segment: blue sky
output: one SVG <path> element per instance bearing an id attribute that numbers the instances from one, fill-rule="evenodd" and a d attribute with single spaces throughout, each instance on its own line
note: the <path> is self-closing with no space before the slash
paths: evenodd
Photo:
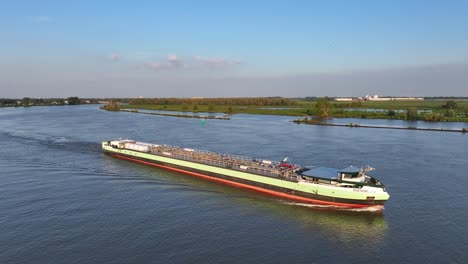
<path id="1" fill-rule="evenodd" d="M 365 93 L 376 93 L 390 95 L 468 95 L 467 81 L 468 71 L 468 1 L 137 1 L 74 1 L 9 1 L 3 4 L 0 13 L 0 97 L 107 96 L 143 96 L 152 97 L 175 96 L 250 96 L 273 95 L 289 96 L 358 95 Z M 438 76 L 444 87 L 434 86 L 434 75 Z M 278 87 L 277 83 L 284 83 L 287 87 Z"/>

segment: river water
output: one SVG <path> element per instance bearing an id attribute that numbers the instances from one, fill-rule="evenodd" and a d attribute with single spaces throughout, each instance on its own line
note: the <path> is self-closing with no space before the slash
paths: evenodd
<path id="1" fill-rule="evenodd" d="M 289 122 L 292 117 L 248 115 L 234 115 L 231 120 L 208 120 L 202 125 L 199 120 L 118 112 L 103 112 L 94 105 L 0 109 L 0 263 L 363 263 L 468 263 L 468 134 L 424 131 L 374 129 L 297 125 Z M 391 196 L 382 213 L 356 210 L 337 210 L 298 204 L 180 174 L 109 157 L 101 152 L 99 142 L 119 137 L 275 160 L 288 156 L 294 163 L 343 168 L 351 165 L 360 166 L 369 164 L 377 169 L 373 175 L 385 184 Z"/>

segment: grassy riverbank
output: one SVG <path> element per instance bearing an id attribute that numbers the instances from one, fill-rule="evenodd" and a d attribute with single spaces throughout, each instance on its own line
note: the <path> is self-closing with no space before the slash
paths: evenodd
<path id="1" fill-rule="evenodd" d="M 257 114 L 276 115 L 299 116 L 303 115 L 305 108 L 287 109 L 283 109 L 279 110 L 274 107 L 261 107 L 253 105 L 249 106 L 223 105 L 199 105 L 195 106 L 189 105 L 190 106 L 178 105 L 140 105 L 130 104 L 128 105 L 122 105 L 121 108 L 132 109 L 161 110 L 166 111 L 196 112 L 221 113 L 234 114 L 238 114 L 242 113 L 247 114 Z M 288 107 L 286 106 L 280 106 L 283 107 Z"/>
<path id="2" fill-rule="evenodd" d="M 435 100 L 413 101 L 364 101 L 346 102 L 326 101 L 327 113 L 328 117 L 343 118 L 359 118 L 382 119 L 413 120 L 438 121 L 459 122 L 468 122 L 468 100 L 463 99 L 459 100 Z M 189 112 L 218 112 L 232 114 L 257 114 L 274 115 L 297 116 L 316 116 L 321 114 L 324 106 L 318 105 L 318 100 L 288 99 L 281 101 L 276 98 L 265 98 L 252 105 L 253 100 L 243 100 L 240 97 L 235 100 L 215 98 L 212 99 L 206 98 L 204 99 L 172 99 L 166 101 L 159 99 L 152 103 L 150 99 L 140 100 L 134 99 L 127 105 L 122 105 L 122 108 L 131 109 L 140 109 L 174 111 Z"/>

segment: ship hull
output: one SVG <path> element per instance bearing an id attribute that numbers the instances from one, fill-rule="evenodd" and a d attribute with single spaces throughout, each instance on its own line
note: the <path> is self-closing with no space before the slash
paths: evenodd
<path id="1" fill-rule="evenodd" d="M 267 194 L 273 196 L 284 199 L 303 203 L 324 205 L 353 208 L 359 208 L 373 206 L 382 206 L 387 199 L 379 199 L 375 194 L 349 193 L 343 193 L 342 188 L 338 189 L 327 190 L 320 186 L 313 186 L 314 184 L 303 185 L 299 183 L 276 179 L 272 179 L 268 177 L 239 172 L 227 169 L 210 166 L 193 162 L 177 160 L 177 159 L 133 151 L 110 148 L 102 146 L 104 150 L 113 157 L 178 172 L 216 182 Z M 337 192 L 336 196 L 323 194 L 333 194 Z M 367 199 L 371 194 L 373 199 Z M 347 197 L 338 197 L 340 196 L 349 196 Z M 254 181 L 249 179 L 256 179 Z"/>

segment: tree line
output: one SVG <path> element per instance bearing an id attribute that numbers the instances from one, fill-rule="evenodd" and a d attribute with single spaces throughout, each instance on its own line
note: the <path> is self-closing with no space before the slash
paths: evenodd
<path id="1" fill-rule="evenodd" d="M 240 97 L 236 98 L 142 98 L 130 99 L 129 103 L 132 105 L 179 105 L 183 104 L 192 105 L 246 105 L 269 106 L 280 106 L 291 105 L 295 104 L 295 100 L 287 98 L 275 97 Z"/>
<path id="2" fill-rule="evenodd" d="M 81 99 L 77 97 L 59 98 L 35 98 L 25 97 L 21 99 L 0 98 L 0 106 L 30 106 L 53 105 L 78 105 L 82 103 L 97 103 L 97 99 Z"/>

